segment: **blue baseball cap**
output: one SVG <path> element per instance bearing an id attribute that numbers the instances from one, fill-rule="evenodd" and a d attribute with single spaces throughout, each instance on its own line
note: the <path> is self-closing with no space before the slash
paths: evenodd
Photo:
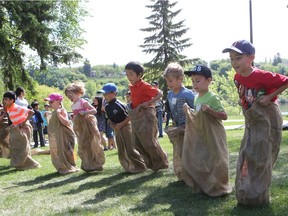
<path id="1" fill-rule="evenodd" d="M 107 83 L 103 86 L 102 90 L 104 94 L 110 93 L 113 92 L 117 92 L 118 91 L 117 86 L 113 83 Z"/>
<path id="2" fill-rule="evenodd" d="M 207 78 L 212 78 L 212 73 L 210 69 L 207 66 L 199 64 L 197 65 L 193 68 L 187 71 L 184 71 L 184 75 L 185 74 L 189 76 L 191 76 L 193 74 L 198 74 L 203 76 Z"/>
<path id="3" fill-rule="evenodd" d="M 240 40 L 235 42 L 230 46 L 232 47 L 226 48 L 222 51 L 222 53 L 231 52 L 229 51 L 234 51 L 241 54 L 255 54 L 255 48 L 253 44 L 246 40 Z"/>

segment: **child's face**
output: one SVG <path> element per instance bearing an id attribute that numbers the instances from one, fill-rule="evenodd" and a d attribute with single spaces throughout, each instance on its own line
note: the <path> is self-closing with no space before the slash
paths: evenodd
<path id="1" fill-rule="evenodd" d="M 181 90 L 183 79 L 183 77 L 179 77 L 179 78 L 173 76 L 169 76 L 165 78 L 168 88 L 174 92 L 179 92 L 180 88 Z"/>
<path id="2" fill-rule="evenodd" d="M 252 70 L 251 71 L 252 63 L 253 61 L 255 56 L 253 55 L 245 55 L 238 53 L 234 51 L 230 51 L 229 53 L 231 64 L 235 71 L 240 74 L 244 76 L 250 74 Z"/>
<path id="3" fill-rule="evenodd" d="M 191 78 L 193 86 L 193 89 L 200 94 L 198 95 L 201 96 L 205 94 L 207 91 L 208 93 L 209 88 L 209 84 L 210 84 L 212 80 L 211 78 L 207 78 L 202 75 L 196 74 L 192 74 Z"/>
<path id="4" fill-rule="evenodd" d="M 2 100 L 3 105 L 5 108 L 9 108 L 14 102 L 14 100 L 7 97 L 3 98 L 3 102 Z"/>
<path id="5" fill-rule="evenodd" d="M 66 95 L 71 102 L 76 102 L 80 99 L 81 95 L 80 93 L 76 93 L 71 91 L 69 91 Z"/>
<path id="6" fill-rule="evenodd" d="M 128 94 L 126 94 L 126 100 L 127 104 L 129 102 L 131 102 L 131 96 Z"/>
<path id="7" fill-rule="evenodd" d="M 93 100 L 94 105 L 97 106 L 98 106 L 98 101 L 95 97 Z"/>
<path id="8" fill-rule="evenodd" d="M 132 70 L 128 69 L 126 71 L 126 75 L 130 83 L 133 85 L 138 82 L 141 78 L 142 74 L 137 75 L 137 73 Z"/>
<path id="9" fill-rule="evenodd" d="M 50 107 L 54 110 L 56 110 L 60 107 L 61 103 L 61 102 L 56 100 L 54 101 L 49 101 L 49 103 Z"/>
<path id="10" fill-rule="evenodd" d="M 106 101 L 109 102 L 116 98 L 116 93 L 115 92 L 111 92 L 109 93 L 105 93 L 103 94 Z"/>

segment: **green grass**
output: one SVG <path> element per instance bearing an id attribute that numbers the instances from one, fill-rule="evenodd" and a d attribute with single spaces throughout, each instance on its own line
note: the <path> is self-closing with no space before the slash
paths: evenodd
<path id="1" fill-rule="evenodd" d="M 0 159 L 0 216 L 13 215 L 49 215 L 135 215 L 216 215 L 246 215 L 250 216 L 259 215 L 263 216 L 274 215 L 286 215 L 287 210 L 288 184 L 287 172 L 288 164 L 288 132 L 283 130 L 283 139 L 280 154 L 274 170 L 271 191 L 272 204 L 260 208 L 249 208 L 237 205 L 234 191 L 230 195 L 219 198 L 211 198 L 205 195 L 193 194 L 190 188 L 183 183 L 177 181 L 172 169 L 172 146 L 169 142 L 167 136 L 160 140 L 162 147 L 168 152 L 170 161 L 170 168 L 166 170 L 157 172 L 150 171 L 140 174 L 132 175 L 124 174 L 123 170 L 118 161 L 116 150 L 106 151 L 106 161 L 103 172 L 86 174 L 82 171 L 77 173 L 62 176 L 57 174 L 51 163 L 49 155 L 34 156 L 35 159 L 41 163 L 42 168 L 34 170 L 22 171 L 16 171 L 9 166 L 9 159 Z M 232 130 L 226 132 L 230 155 L 230 182 L 234 187 L 235 173 L 237 154 L 244 130 Z M 77 164 L 81 163 L 78 157 Z"/>

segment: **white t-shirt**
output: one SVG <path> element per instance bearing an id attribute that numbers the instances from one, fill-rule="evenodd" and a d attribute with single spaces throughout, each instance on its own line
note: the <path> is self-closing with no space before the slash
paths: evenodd
<path id="1" fill-rule="evenodd" d="M 17 97 L 15 103 L 16 104 L 20 106 L 25 107 L 27 108 L 29 104 L 28 105 L 28 101 L 24 98 L 21 99 Z"/>

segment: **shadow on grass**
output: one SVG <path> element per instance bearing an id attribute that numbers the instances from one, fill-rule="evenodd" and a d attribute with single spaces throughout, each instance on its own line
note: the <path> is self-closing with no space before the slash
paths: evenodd
<path id="1" fill-rule="evenodd" d="M 242 215 L 249 216 L 261 215 L 264 216 L 273 216 L 275 215 L 271 206 L 267 205 L 260 207 L 253 207 L 255 208 L 245 206 L 239 204 L 231 210 L 230 215 L 237 216 L 244 216 Z"/>
<path id="2" fill-rule="evenodd" d="M 101 203 L 101 202 L 106 200 L 106 199 L 115 197 L 120 196 L 126 196 L 130 194 L 134 194 L 138 192 L 138 190 L 142 184 L 157 178 L 161 177 L 163 174 L 160 170 L 160 172 L 154 172 L 150 174 L 138 177 L 136 174 L 134 179 L 119 183 L 106 188 L 95 195 L 95 199 L 85 201 L 83 204 L 85 205 Z M 126 176 L 128 174 L 118 174 L 115 176 L 113 176 L 100 181 L 95 183 L 94 187 L 98 187 L 100 185 L 99 184 L 103 186 L 108 184 L 111 185 L 111 181 L 115 181 L 122 178 Z"/>
<path id="3" fill-rule="evenodd" d="M 1 176 L 17 172 L 18 170 L 10 166 L 0 166 L 0 174 Z"/>
<path id="4" fill-rule="evenodd" d="M 63 193 L 64 195 L 68 195 L 80 193 L 82 191 L 87 190 L 93 188 L 99 188 L 109 186 L 113 184 L 113 182 L 117 182 L 126 177 L 131 176 L 131 174 L 122 173 L 118 173 L 118 174 L 112 176 L 106 177 L 108 178 L 103 178 L 99 181 L 93 182 L 89 182 L 81 185 L 76 189 L 68 191 L 70 192 Z"/>
<path id="5" fill-rule="evenodd" d="M 78 176 L 70 176 L 67 178 L 63 180 L 62 180 L 56 182 L 48 183 L 44 185 L 39 186 L 39 187 L 28 190 L 25 191 L 27 192 L 31 192 L 39 190 L 44 190 L 58 187 L 62 187 L 64 185 L 70 184 L 72 183 L 81 181 L 89 177 L 89 175 L 82 175 Z M 62 176 L 56 173 L 59 176 L 57 177 L 61 177 Z"/>
<path id="6" fill-rule="evenodd" d="M 164 215 L 169 213 L 175 215 L 209 215 L 209 210 L 211 207 L 215 208 L 219 205 L 223 205 L 223 203 L 226 203 L 229 196 L 230 195 L 216 198 L 211 198 L 204 194 L 194 194 L 191 189 L 182 181 L 178 181 L 170 183 L 165 187 L 160 188 L 156 188 L 147 196 L 143 200 L 141 204 L 134 208 L 130 210 L 133 214 L 140 213 L 144 213 L 148 211 L 154 214 Z M 177 196 L 174 195 L 177 194 Z M 201 206 L 201 208 L 198 207 Z"/>

